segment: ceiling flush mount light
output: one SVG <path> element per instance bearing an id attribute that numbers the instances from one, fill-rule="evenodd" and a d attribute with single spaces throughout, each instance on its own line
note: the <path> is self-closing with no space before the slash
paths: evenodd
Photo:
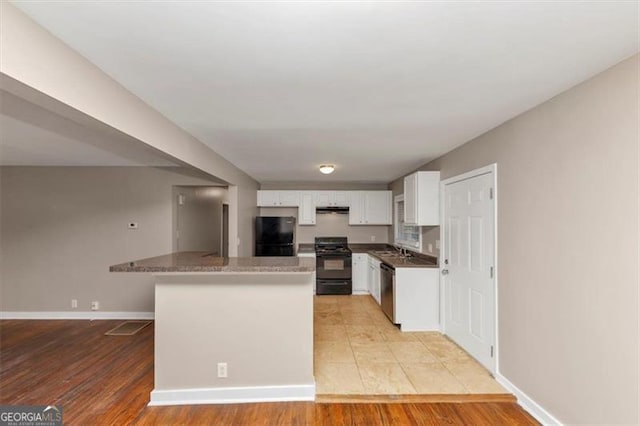
<path id="1" fill-rule="evenodd" d="M 335 168 L 335 166 L 334 165 L 326 164 L 325 165 L 321 165 L 319 168 L 320 172 L 324 174 L 329 174 L 333 172 Z"/>

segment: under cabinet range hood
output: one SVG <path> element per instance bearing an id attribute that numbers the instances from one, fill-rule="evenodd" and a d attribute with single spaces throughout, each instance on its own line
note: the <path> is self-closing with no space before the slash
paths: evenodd
<path id="1" fill-rule="evenodd" d="M 327 214 L 331 213 L 340 214 L 348 214 L 349 212 L 349 207 L 328 206 L 326 207 L 317 207 L 316 209 L 316 213 L 319 214 Z"/>

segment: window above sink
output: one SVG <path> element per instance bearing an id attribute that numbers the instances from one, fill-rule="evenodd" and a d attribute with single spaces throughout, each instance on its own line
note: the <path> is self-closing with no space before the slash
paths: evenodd
<path id="1" fill-rule="evenodd" d="M 399 246 L 408 248 L 422 252 L 422 239 L 420 227 L 416 225 L 409 225 L 404 223 L 404 195 L 397 195 L 394 199 L 393 221 L 394 225 L 394 243 Z"/>

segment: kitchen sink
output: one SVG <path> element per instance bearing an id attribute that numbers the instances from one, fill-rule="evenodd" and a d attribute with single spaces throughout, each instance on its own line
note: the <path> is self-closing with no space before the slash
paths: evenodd
<path id="1" fill-rule="evenodd" d="M 381 251 L 372 251 L 372 253 L 378 256 L 383 257 L 404 258 L 414 257 L 411 255 L 404 255 L 397 251 L 387 250 L 383 250 Z"/>
<path id="2" fill-rule="evenodd" d="M 396 251 L 384 250 L 375 250 L 371 252 L 377 255 L 384 256 L 400 255 L 400 253 Z"/>

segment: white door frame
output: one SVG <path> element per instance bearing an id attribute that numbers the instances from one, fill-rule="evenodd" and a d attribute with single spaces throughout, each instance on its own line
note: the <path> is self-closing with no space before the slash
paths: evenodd
<path id="1" fill-rule="evenodd" d="M 491 174 L 493 177 L 493 181 L 492 185 L 493 189 L 494 251 L 494 257 L 493 261 L 494 269 L 493 283 L 494 289 L 494 349 L 495 365 L 493 371 L 489 371 L 494 375 L 498 372 L 499 360 L 498 307 L 498 273 L 499 269 L 498 262 L 498 202 L 497 179 L 497 162 L 489 165 L 440 181 L 440 240 L 441 244 L 440 251 L 440 272 L 446 267 L 442 263 L 443 254 L 446 253 L 446 242 L 444 237 L 445 219 L 445 187 L 450 184 L 483 175 Z M 440 273 L 440 316 L 441 332 L 445 332 L 445 325 L 446 317 L 445 312 L 446 306 L 443 275 Z"/>

